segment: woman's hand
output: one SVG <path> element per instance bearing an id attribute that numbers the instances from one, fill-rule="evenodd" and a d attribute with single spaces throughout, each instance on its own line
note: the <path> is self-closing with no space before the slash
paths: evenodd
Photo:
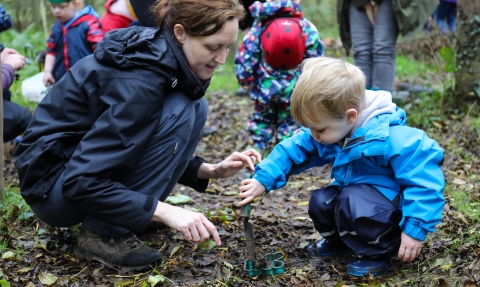
<path id="1" fill-rule="evenodd" d="M 413 238 L 403 232 L 402 231 L 401 238 L 401 244 L 399 249 L 398 258 L 404 262 L 411 262 L 420 254 L 423 242 L 419 240 Z"/>
<path id="2" fill-rule="evenodd" d="M 209 239 L 211 235 L 217 245 L 221 245 L 220 237 L 215 226 L 202 214 L 164 203 L 162 202 L 158 202 L 156 209 L 152 218 L 152 221 L 159 221 L 176 230 L 181 232 L 185 240 L 191 241 L 197 243 L 202 243 Z"/>
<path id="3" fill-rule="evenodd" d="M 23 68 L 26 62 L 26 61 L 25 57 L 17 53 L 15 54 L 10 54 L 4 59 L 6 60 L 2 60 L 2 63 L 10 65 L 15 71 L 19 70 Z M 2 58 L 3 56 L 3 51 L 2 53 Z"/>
<path id="4" fill-rule="evenodd" d="M 246 165 L 247 165 L 253 173 L 254 169 L 254 165 L 255 161 L 261 162 L 261 156 L 255 149 L 250 149 L 241 153 L 239 152 L 234 152 L 224 160 L 217 164 L 211 164 L 203 163 L 198 170 L 197 177 L 205 179 L 212 178 L 226 178 L 231 176 L 235 174 L 239 171 Z"/>
<path id="5" fill-rule="evenodd" d="M 374 25 L 375 19 L 378 9 L 378 4 L 377 4 L 373 1 L 371 1 L 364 5 L 364 6 L 367 16 L 372 25 Z"/>
<path id="6" fill-rule="evenodd" d="M 248 203 L 253 201 L 253 199 L 262 195 L 266 190 L 264 186 L 259 182 L 255 179 L 246 179 L 241 182 L 241 187 L 239 188 L 240 192 L 239 197 L 244 199 L 242 201 L 238 203 L 238 206 L 242 206 Z"/>

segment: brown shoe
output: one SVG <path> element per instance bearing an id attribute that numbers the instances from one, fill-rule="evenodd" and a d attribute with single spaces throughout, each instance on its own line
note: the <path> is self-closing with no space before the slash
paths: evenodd
<path id="1" fill-rule="evenodd" d="M 163 256 L 160 252 L 147 246 L 137 239 L 135 235 L 131 233 L 115 240 L 95 233 L 89 230 L 82 228 L 78 239 L 78 243 L 74 254 L 80 259 L 85 259 L 89 262 L 93 260 L 100 262 L 112 268 L 118 269 L 124 272 L 143 270 L 150 267 L 154 262 Z"/>

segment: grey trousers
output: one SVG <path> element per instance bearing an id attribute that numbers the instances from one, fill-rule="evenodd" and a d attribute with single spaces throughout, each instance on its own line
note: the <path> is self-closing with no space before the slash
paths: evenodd
<path id="1" fill-rule="evenodd" d="M 392 0 L 383 0 L 378 9 L 375 19 L 374 25 L 371 24 L 364 9 L 358 10 L 352 2 L 350 3 L 349 16 L 352 41 L 352 45 L 355 65 L 362 70 L 366 77 L 366 89 L 392 91 L 395 75 L 395 70 L 396 66 L 395 59 L 395 46 L 399 31 L 397 22 L 392 7 Z"/>
<path id="2" fill-rule="evenodd" d="M 201 137 L 201 132 L 206 120 L 208 109 L 208 102 L 203 98 L 193 102 L 184 95 L 178 92 L 166 95 L 161 119 L 155 132 L 139 160 L 136 168 L 121 180 L 123 184 L 133 190 L 154 192 L 153 197 L 163 201 L 170 193 L 187 167 Z M 47 197 L 31 206 L 32 210 L 43 222 L 56 227 L 67 227 L 82 223 L 83 227 L 96 233 L 115 238 L 130 231 L 118 226 L 111 225 L 104 221 L 88 215 L 82 210 L 64 199 L 62 188 L 64 179 L 62 173 L 50 190 Z M 173 146 L 179 137 L 186 141 L 186 145 L 178 145 L 177 156 L 166 153 L 165 149 Z"/>

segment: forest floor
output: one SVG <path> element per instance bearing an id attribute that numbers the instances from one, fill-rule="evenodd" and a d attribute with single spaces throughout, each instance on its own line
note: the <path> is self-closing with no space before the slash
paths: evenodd
<path id="1" fill-rule="evenodd" d="M 437 232 L 427 237 L 420 256 L 413 263 L 405 264 L 396 261 L 387 273 L 377 277 L 354 278 L 348 275 L 345 267 L 356 255 L 349 252 L 333 257 L 313 260 L 307 254 L 304 247 L 320 238 L 308 216 L 307 210 L 311 191 L 330 184 L 330 166 L 312 169 L 291 178 L 287 186 L 262 197 L 252 205 L 252 216 L 257 256 L 264 257 L 266 253 L 284 252 L 284 273 L 273 276 L 262 275 L 251 278 L 243 266 L 247 256 L 242 218 L 238 206 L 238 188 L 246 170 L 228 179 L 212 181 L 206 193 L 199 193 L 178 184 L 171 194 L 179 206 L 204 213 L 216 226 L 224 243 L 219 248 L 210 241 L 197 245 L 184 241 L 180 233 L 170 229 L 150 229 L 139 238 L 152 247 L 160 250 L 164 257 L 154 269 L 132 274 L 123 274 L 97 263 L 89 263 L 77 260 L 73 252 L 79 230 L 78 226 L 70 228 L 52 228 L 39 221 L 34 215 L 24 212 L 21 204 L 13 205 L 9 217 L 0 222 L 0 252 L 2 256 L 0 263 L 0 286 L 50 286 L 294 286 L 469 286 L 480 286 L 480 224 L 469 219 L 470 215 L 451 209 L 451 201 L 457 198 L 447 192 L 443 221 L 438 227 Z M 446 149 L 444 167 L 446 178 L 451 190 L 460 189 L 467 194 L 471 202 L 480 202 L 478 177 L 467 176 L 472 173 L 478 174 L 478 162 L 469 162 L 465 159 L 477 159 L 480 154 L 480 146 L 477 134 L 473 129 L 466 127 L 457 116 L 430 125 L 427 132 Z M 251 112 L 251 103 L 249 99 L 218 92 L 209 93 L 210 111 L 207 123 L 219 127 L 219 132 L 202 139 L 196 153 L 210 162 L 218 162 L 234 151 L 243 151 L 250 147 L 248 134 L 245 129 L 246 121 Z M 11 161 L 6 162 L 6 184 L 11 187 L 18 186 L 18 179 Z"/>

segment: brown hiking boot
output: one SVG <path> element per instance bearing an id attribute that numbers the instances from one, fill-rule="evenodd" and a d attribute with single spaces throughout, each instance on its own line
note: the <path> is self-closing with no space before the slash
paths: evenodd
<path id="1" fill-rule="evenodd" d="M 100 262 L 112 268 L 118 269 L 124 272 L 142 270 L 147 268 L 162 256 L 160 252 L 145 245 L 131 233 L 115 240 L 82 228 L 78 239 L 78 243 L 74 253 L 79 259 L 84 258 L 89 262 L 93 260 Z"/>

